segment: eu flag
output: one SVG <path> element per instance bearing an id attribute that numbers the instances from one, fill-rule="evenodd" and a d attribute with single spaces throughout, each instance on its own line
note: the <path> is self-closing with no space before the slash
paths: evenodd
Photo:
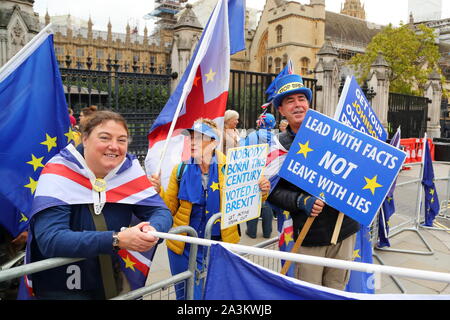
<path id="1" fill-rule="evenodd" d="M 372 254 L 372 245 L 370 237 L 370 230 L 368 227 L 361 225 L 360 231 L 357 234 L 352 260 L 356 262 L 373 263 Z M 352 270 L 351 272 L 349 281 L 346 287 L 346 291 L 350 292 L 371 294 L 375 293 L 374 286 L 374 275 L 368 273 L 357 271 Z"/>
<path id="2" fill-rule="evenodd" d="M 225 248 L 219 244 L 215 244 L 211 246 L 210 259 L 205 287 L 204 300 L 355 300 L 352 294 L 337 290 L 327 288 L 284 276 L 252 263 Z"/>
<path id="3" fill-rule="evenodd" d="M 25 229 L 21 223 L 27 220 L 40 172 L 48 160 L 73 139 L 63 87 L 57 61 L 55 57 L 53 46 L 53 34 L 49 33 L 47 26 L 23 49 L 0 69 L 0 149 L 0 201 L 9 204 L 8 208 L 2 205 L 0 212 L 1 217 L 0 221 L 12 234 Z"/>
<path id="4" fill-rule="evenodd" d="M 429 146 L 427 142 L 425 142 L 424 165 L 422 183 L 424 189 L 425 197 L 425 226 L 431 227 L 436 216 L 439 212 L 440 208 L 439 201 L 436 188 L 434 182 L 434 173 L 430 150 Z"/>

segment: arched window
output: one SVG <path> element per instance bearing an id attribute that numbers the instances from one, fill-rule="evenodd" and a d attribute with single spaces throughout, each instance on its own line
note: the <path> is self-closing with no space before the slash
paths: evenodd
<path id="1" fill-rule="evenodd" d="M 271 57 L 269 57 L 268 60 L 268 69 L 267 71 L 268 73 L 272 73 L 273 62 L 273 58 Z"/>
<path id="2" fill-rule="evenodd" d="M 276 28 L 277 43 L 282 43 L 283 37 L 282 38 L 283 27 L 280 25 L 279 24 Z"/>
<path id="3" fill-rule="evenodd" d="M 309 67 L 310 63 L 310 59 L 306 57 L 303 57 L 300 62 L 301 68 L 301 75 L 304 76 L 308 74 Z"/>
<path id="4" fill-rule="evenodd" d="M 281 72 L 281 58 L 277 57 L 275 60 L 275 73 L 277 73 L 277 74 Z"/>

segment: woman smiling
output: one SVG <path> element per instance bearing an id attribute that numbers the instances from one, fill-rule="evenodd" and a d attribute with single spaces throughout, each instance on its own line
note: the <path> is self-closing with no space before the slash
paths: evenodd
<path id="1" fill-rule="evenodd" d="M 31 257 L 33 262 L 52 257 L 77 257 L 86 259 L 76 263 L 33 274 L 33 287 L 37 298 L 45 299 L 99 299 L 110 298 L 118 294 L 123 286 L 131 285 L 131 278 L 123 279 L 120 269 L 124 270 L 124 255 L 129 262 L 131 251 L 144 252 L 154 247 L 159 239 L 149 235 L 146 231 L 155 230 L 166 233 L 173 223 L 170 212 L 149 182 L 137 159 L 127 153 L 129 136 L 127 124 L 121 115 L 108 111 L 99 111 L 85 121 L 82 130 L 82 143 L 76 148 L 70 144 L 47 163 L 41 174 L 33 203 L 31 226 L 33 237 L 31 244 Z M 133 216 L 139 220 L 138 224 L 130 227 Z"/>

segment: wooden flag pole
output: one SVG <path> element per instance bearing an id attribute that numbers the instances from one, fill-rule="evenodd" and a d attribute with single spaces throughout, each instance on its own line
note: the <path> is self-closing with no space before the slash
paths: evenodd
<path id="1" fill-rule="evenodd" d="M 291 251 L 291 253 L 297 253 L 304 239 L 309 231 L 310 228 L 315 219 L 315 217 L 309 217 L 306 221 Z M 285 263 L 281 271 L 281 274 L 286 275 L 287 271 L 289 270 L 291 263 L 291 261 L 285 261 Z"/>
<path id="2" fill-rule="evenodd" d="M 344 216 L 345 215 L 341 212 L 339 212 L 339 213 L 334 230 L 331 241 L 331 244 L 336 245 L 337 243 L 338 238 L 341 228 Z"/>

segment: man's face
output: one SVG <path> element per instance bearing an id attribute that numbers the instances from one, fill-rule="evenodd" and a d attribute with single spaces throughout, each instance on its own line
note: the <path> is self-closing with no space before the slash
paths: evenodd
<path id="1" fill-rule="evenodd" d="M 305 95 L 301 93 L 297 94 L 293 94 L 288 96 L 283 99 L 279 108 L 280 114 L 284 116 L 287 120 L 291 128 L 296 132 L 300 127 L 305 117 L 306 113 L 309 109 L 309 103 Z"/>

